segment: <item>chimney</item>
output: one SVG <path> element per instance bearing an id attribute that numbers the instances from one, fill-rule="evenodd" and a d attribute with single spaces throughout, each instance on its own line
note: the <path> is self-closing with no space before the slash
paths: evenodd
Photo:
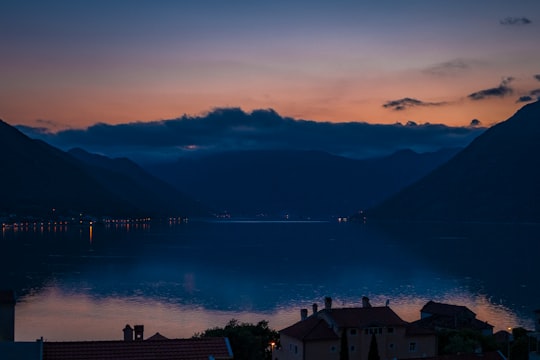
<path id="1" fill-rule="evenodd" d="M 14 342 L 15 338 L 15 305 L 16 303 L 15 298 L 15 294 L 13 290 L 0 290 L 0 342 Z"/>
<path id="2" fill-rule="evenodd" d="M 362 307 L 365 308 L 370 308 L 372 307 L 370 303 L 369 298 L 365 296 L 363 296 L 362 299 Z"/>
<path id="3" fill-rule="evenodd" d="M 306 309 L 301 309 L 301 319 L 302 321 L 307 319 L 308 314 L 308 310 Z"/>
<path id="4" fill-rule="evenodd" d="M 325 297 L 324 301 L 325 303 L 325 308 L 326 310 L 330 310 L 332 306 L 332 298 L 330 297 Z"/>
<path id="5" fill-rule="evenodd" d="M 123 330 L 124 336 L 124 341 L 133 341 L 134 339 L 134 332 L 132 327 L 128 324 L 127 324 Z"/>
<path id="6" fill-rule="evenodd" d="M 143 336 L 144 330 L 144 325 L 135 325 L 134 328 L 135 337 L 135 341 L 140 341 L 144 340 Z"/>
<path id="7" fill-rule="evenodd" d="M 314 316 L 315 315 L 316 315 L 318 311 L 318 306 L 315 302 L 312 306 Z"/>

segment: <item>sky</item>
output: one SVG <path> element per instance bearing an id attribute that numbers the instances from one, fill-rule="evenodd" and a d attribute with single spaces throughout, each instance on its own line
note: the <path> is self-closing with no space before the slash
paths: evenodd
<path id="1" fill-rule="evenodd" d="M 330 123 L 365 122 L 373 124 L 426 123 L 467 126 L 476 118 L 484 127 L 505 120 L 525 103 L 536 100 L 540 93 L 540 0 L 370 1 L 348 0 L 325 1 L 317 0 L 196 0 L 171 1 L 77 0 L 63 1 L 5 0 L 0 3 L 0 117 L 9 124 L 45 128 L 51 131 L 86 128 L 97 123 L 110 125 L 175 119 L 184 116 L 203 116 L 217 108 L 240 108 L 247 112 L 259 109 L 272 109 L 284 117 Z"/>

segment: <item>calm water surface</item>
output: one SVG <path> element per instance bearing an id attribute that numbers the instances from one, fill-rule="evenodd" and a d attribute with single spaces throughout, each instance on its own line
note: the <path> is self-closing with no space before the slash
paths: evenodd
<path id="1" fill-rule="evenodd" d="M 191 222 L 186 224 L 77 228 L 72 227 L 30 228 L 23 230 L 3 229 L 1 236 L 1 288 L 15 288 L 18 296 L 16 311 L 16 340 L 31 341 L 41 337 L 47 340 L 121 339 L 125 324 L 145 324 L 145 337 L 158 332 L 170 338 L 189 337 L 210 327 L 223 326 L 232 318 L 245 322 L 269 321 L 271 327 L 278 330 L 299 320 L 301 308 L 310 308 L 314 302 L 322 308 L 324 296 L 332 296 L 335 306 L 359 306 L 363 295 L 370 297 L 372 305 L 384 305 L 388 299 L 391 307 L 403 318 L 410 321 L 419 318 L 420 308 L 429 300 L 465 305 L 477 313 L 477 317 L 494 325 L 496 330 L 519 326 L 533 329 L 533 310 L 540 308 L 539 226 L 535 225 L 499 225 L 487 224 L 406 226 L 402 224 L 384 225 L 325 222 L 282 222 L 229 221 L 225 222 Z"/>

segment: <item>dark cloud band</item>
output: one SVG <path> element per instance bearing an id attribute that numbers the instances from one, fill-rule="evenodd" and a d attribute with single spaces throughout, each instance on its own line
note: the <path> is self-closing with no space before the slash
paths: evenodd
<path id="1" fill-rule="evenodd" d="M 480 100 L 488 98 L 497 97 L 503 97 L 509 95 L 513 93 L 513 89 L 509 85 L 513 80 L 512 76 L 507 78 L 503 79 L 501 83 L 498 87 L 490 88 L 482 90 L 469 94 L 468 98 L 472 100 Z"/>
<path id="2" fill-rule="evenodd" d="M 399 111 L 414 107 L 433 106 L 441 106 L 447 104 L 444 102 L 425 102 L 417 99 L 411 98 L 406 97 L 401 99 L 395 100 L 391 100 L 382 105 L 385 108 L 391 109 L 395 111 Z"/>
<path id="3" fill-rule="evenodd" d="M 35 128 L 18 127 L 29 136 L 44 140 L 55 146 L 66 150 L 75 147 L 81 147 L 88 151 L 104 154 L 110 156 L 126 156 L 140 162 L 162 160 L 170 160 L 182 156 L 188 156 L 210 152 L 246 150 L 317 150 L 339 155 L 357 158 L 387 155 L 398 150 L 408 148 L 419 152 L 432 151 L 445 147 L 463 147 L 486 129 L 479 127 L 452 127 L 434 124 L 426 124 L 413 126 L 372 124 L 355 122 L 341 123 L 319 122 L 282 117 L 273 110 L 258 110 L 247 113 L 238 108 L 215 109 L 204 116 L 193 117 L 185 116 L 176 119 L 143 123 L 131 123 L 119 125 L 98 124 L 82 130 L 69 130 L 51 133 Z M 405 102 L 418 105 L 418 101 L 410 100 Z"/>

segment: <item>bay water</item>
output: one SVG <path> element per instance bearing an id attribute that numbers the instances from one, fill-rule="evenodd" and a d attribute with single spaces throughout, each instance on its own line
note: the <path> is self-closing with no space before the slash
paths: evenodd
<path id="1" fill-rule="evenodd" d="M 403 320 L 412 321 L 420 318 L 420 309 L 429 300 L 467 306 L 477 314 L 477 318 L 494 325 L 495 331 L 521 326 L 532 330 L 534 326 L 534 310 L 540 308 L 540 242 L 540 227 L 536 224 L 380 224 L 340 223 L 336 221 L 286 221 L 228 220 L 224 221 L 191 221 L 187 223 L 159 223 L 100 225 L 89 226 L 41 225 L 2 229 L 0 240 L 0 288 L 14 289 L 17 295 L 15 336 L 17 341 L 32 341 L 41 337 L 50 341 L 89 340 L 120 340 L 125 325 L 144 324 L 146 337 L 159 333 L 170 338 L 189 337 L 208 328 L 223 327 L 231 319 L 253 323 L 267 319 L 271 328 L 279 330 L 300 320 L 300 308 L 311 308 L 315 302 L 322 309 L 326 295 L 332 297 L 334 307 L 361 306 L 361 296 L 368 296 L 373 306 L 389 305 Z"/>

